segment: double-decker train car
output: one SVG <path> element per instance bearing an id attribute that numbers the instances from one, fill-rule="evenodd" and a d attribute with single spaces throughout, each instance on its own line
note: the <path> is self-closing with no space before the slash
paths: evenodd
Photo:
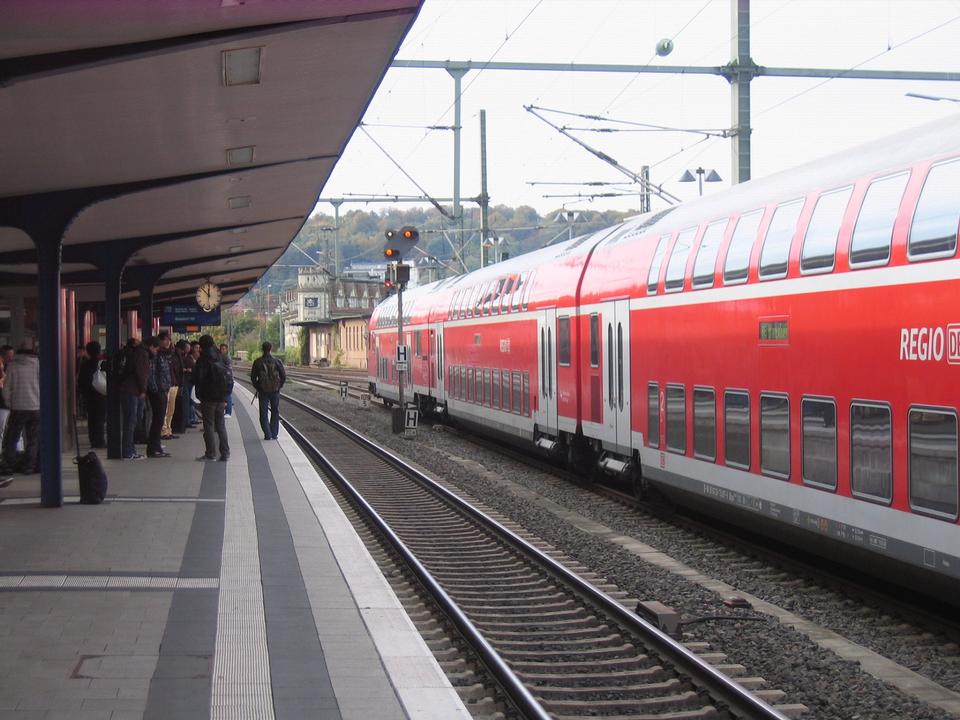
<path id="1" fill-rule="evenodd" d="M 955 602 L 960 583 L 957 409 L 960 405 L 960 261 L 956 252 L 960 219 L 960 120 L 952 118 L 906 133 L 479 270 L 405 293 L 405 331 L 412 349 L 410 399 L 466 423 L 567 455 L 569 462 L 631 477 L 639 494 L 655 488 L 668 496 L 805 547 L 928 589 Z M 371 386 L 378 395 L 395 400 L 396 301 L 380 305 L 371 320 Z"/>

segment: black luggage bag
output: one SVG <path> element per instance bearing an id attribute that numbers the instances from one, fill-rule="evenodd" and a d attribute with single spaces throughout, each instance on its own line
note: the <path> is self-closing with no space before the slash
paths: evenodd
<path id="1" fill-rule="evenodd" d="M 80 454 L 79 441 L 77 429 L 76 418 L 74 418 L 74 438 L 77 451 L 77 455 L 74 461 L 78 467 L 80 498 L 80 504 L 98 504 L 102 503 L 107 494 L 108 482 L 106 474 L 98 455 L 92 450 L 82 456 Z"/>

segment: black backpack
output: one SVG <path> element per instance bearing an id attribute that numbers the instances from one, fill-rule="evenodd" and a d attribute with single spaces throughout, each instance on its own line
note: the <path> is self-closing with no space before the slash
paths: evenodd
<path id="1" fill-rule="evenodd" d="M 97 454 L 92 450 L 81 457 L 80 453 L 76 419 L 74 416 L 73 428 L 74 432 L 74 439 L 77 449 L 77 455 L 74 462 L 78 465 L 78 474 L 80 497 L 80 504 L 101 504 L 106 497 L 108 488 L 108 480 L 101 462 Z"/>
<path id="2" fill-rule="evenodd" d="M 272 356 L 267 356 L 262 359 L 261 370 L 259 376 L 259 388 L 265 393 L 273 393 L 279 391 L 282 385 L 279 367 L 279 361 Z"/>
<path id="3" fill-rule="evenodd" d="M 228 396 L 232 393 L 234 382 L 231 368 L 226 365 L 220 357 L 216 360 L 211 360 L 210 365 L 210 374 L 209 387 L 212 394 L 216 396 L 219 400 L 226 400 Z"/>

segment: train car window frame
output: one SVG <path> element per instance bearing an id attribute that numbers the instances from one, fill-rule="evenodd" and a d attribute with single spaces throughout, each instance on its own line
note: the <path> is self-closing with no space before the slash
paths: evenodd
<path id="1" fill-rule="evenodd" d="M 686 455 L 687 449 L 686 391 L 685 385 L 674 383 L 666 383 L 665 388 L 665 426 L 666 430 L 665 447 L 668 452 Z M 680 414 L 682 421 L 671 425 L 671 390 L 674 396 L 672 399 L 676 402 L 678 393 L 683 405 Z M 682 430 L 682 446 L 671 442 L 671 436 L 676 440 L 676 433 Z"/>
<path id="2" fill-rule="evenodd" d="M 511 388 L 510 371 L 505 369 L 501 371 L 502 384 L 501 382 L 502 402 L 502 409 L 507 412 L 511 412 Z"/>
<path id="3" fill-rule="evenodd" d="M 712 387 L 694 385 L 693 390 L 693 457 L 712 462 L 716 461 L 717 430 L 716 419 L 716 390 Z M 709 395 L 710 421 L 708 434 L 710 453 L 702 452 L 701 445 L 698 441 L 698 431 L 703 426 L 697 422 L 699 417 L 698 408 L 706 407 L 705 403 L 698 403 L 698 395 Z"/>
<path id="4" fill-rule="evenodd" d="M 557 317 L 557 359 L 558 365 L 565 367 L 569 367 L 571 363 L 571 319 L 569 315 Z"/>
<path id="5" fill-rule="evenodd" d="M 592 313 L 589 317 L 590 339 L 590 367 L 595 368 L 599 367 L 600 320 L 598 313 Z"/>
<path id="6" fill-rule="evenodd" d="M 785 393 L 767 392 L 761 392 L 759 397 L 760 427 L 760 469 L 762 474 L 779 479 L 790 480 L 792 464 L 790 401 L 789 395 Z M 786 441 L 786 454 L 787 460 L 785 473 L 778 469 L 766 466 L 764 458 L 765 436 L 769 431 L 765 428 L 765 411 L 764 400 L 786 401 L 786 416 L 787 422 L 786 429 L 782 431 Z M 774 428 L 773 432 L 781 432 Z"/>
<path id="7" fill-rule="evenodd" d="M 765 211 L 763 207 L 742 214 L 737 220 L 724 260 L 723 279 L 724 286 L 743 284 L 747 282 L 749 278 L 750 262 L 753 249 L 758 238 Z M 738 264 L 731 266 L 735 260 Z M 751 226 L 755 218 L 755 226 Z"/>
<path id="8" fill-rule="evenodd" d="M 777 204 L 762 240 L 760 254 L 758 276 L 761 281 L 777 280 L 786 277 L 789 267 L 790 253 L 804 205 L 805 199 L 801 197 Z"/>
<path id="9" fill-rule="evenodd" d="M 529 371 L 523 371 L 522 380 L 522 415 L 528 417 L 529 417 L 531 413 L 530 411 L 531 407 L 530 402 L 530 378 Z"/>
<path id="10" fill-rule="evenodd" d="M 956 521 L 960 512 L 960 475 L 958 475 L 958 466 L 960 466 L 960 447 L 958 445 L 958 418 L 956 410 L 950 408 L 918 405 L 909 407 L 907 416 L 908 430 L 908 499 L 911 510 L 915 513 L 951 521 Z M 914 413 L 921 413 L 925 415 L 937 415 L 952 419 L 953 433 L 952 442 L 948 443 L 952 456 L 953 463 L 952 476 L 948 481 L 952 481 L 952 497 L 953 507 L 952 512 L 921 504 L 914 497 Z"/>
<path id="11" fill-rule="evenodd" d="M 501 311 L 501 298 L 506 281 L 506 277 L 502 277 L 497 281 L 496 286 L 491 302 L 491 314 L 495 315 L 499 315 Z"/>
<path id="12" fill-rule="evenodd" d="M 802 396 L 801 401 L 801 413 L 800 417 L 801 427 L 801 481 L 806 485 L 829 490 L 833 492 L 837 491 L 839 468 L 838 421 L 838 412 L 836 400 L 830 397 L 816 396 Z M 833 445 L 832 461 L 833 469 L 833 482 L 828 482 L 812 477 L 813 473 L 808 473 L 808 450 L 815 444 L 812 437 L 808 440 L 807 407 L 811 404 L 817 404 L 831 407 L 833 411 L 832 441 Z M 826 459 L 824 454 L 809 458 L 811 462 Z"/>
<path id="13" fill-rule="evenodd" d="M 608 403 L 611 408 L 615 406 L 614 383 L 614 353 L 613 326 L 612 322 L 607 324 L 608 347 L 607 361 L 608 369 L 608 381 L 607 385 L 608 391 Z"/>
<path id="14" fill-rule="evenodd" d="M 484 398 L 483 376 L 481 368 L 476 368 L 474 378 L 474 402 L 479 405 L 483 405 L 484 403 L 483 396 Z"/>
<path id="15" fill-rule="evenodd" d="M 893 233 L 906 188 L 909 183 L 911 175 L 909 169 L 873 179 L 869 184 L 860 206 L 851 236 L 849 252 L 849 265 L 853 270 L 886 265 L 890 263 Z M 870 237 L 875 236 L 886 237 L 886 243 L 879 245 L 869 245 L 859 251 L 864 254 L 884 249 L 884 257 L 869 257 L 864 260 L 855 260 L 858 250 L 856 246 L 858 237 L 858 230 Z M 869 228 L 862 228 L 865 223 L 873 223 Z M 893 202 L 894 193 L 897 201 Z M 895 183 L 899 183 L 899 189 Z"/>
<path id="16" fill-rule="evenodd" d="M 546 327 L 540 327 L 540 368 L 541 394 L 543 397 L 547 397 L 546 381 L 547 383 L 546 370 Z"/>
<path id="17" fill-rule="evenodd" d="M 658 288 L 660 272 L 666 252 L 667 248 L 672 237 L 672 233 L 667 233 L 660 236 L 648 271 L 647 284 L 647 295 L 656 294 Z"/>
<path id="18" fill-rule="evenodd" d="M 488 407 L 492 407 L 491 396 L 491 389 L 490 368 L 483 368 L 483 404 Z"/>
<path id="19" fill-rule="evenodd" d="M 907 246 L 907 257 L 910 262 L 918 262 L 956 256 L 958 244 L 958 232 L 960 232 L 960 209 L 955 200 L 957 187 L 960 186 L 960 158 L 954 158 L 931 165 L 919 194 L 908 233 Z M 924 239 L 919 249 L 915 247 L 914 236 L 919 222 L 930 224 L 939 221 L 946 217 L 947 223 L 941 223 L 950 234 Z M 932 218 L 925 218 L 921 215 L 929 209 L 924 204 L 931 201 L 932 194 L 932 202 L 940 204 Z M 949 237 L 949 247 L 939 250 L 936 243 L 946 243 Z M 941 180 L 938 171 L 946 168 L 947 177 Z M 950 208 L 950 212 L 946 215 L 941 212 L 944 203 Z M 946 203 L 940 198 L 944 195 L 948 196 Z M 923 249 L 933 242 L 932 249 Z M 936 186 L 931 185 L 932 180 L 938 181 Z"/>
<path id="20" fill-rule="evenodd" d="M 851 496 L 859 499 L 885 505 L 892 504 L 894 483 L 893 448 L 893 441 L 894 433 L 892 407 L 887 403 L 875 401 L 855 400 L 850 403 L 849 418 L 849 452 L 850 486 Z M 854 411 L 858 408 L 886 411 L 889 430 L 886 437 L 886 459 L 889 472 L 889 489 L 887 496 L 879 495 L 855 489 L 856 458 L 855 447 L 856 438 L 855 434 Z"/>
<path id="21" fill-rule="evenodd" d="M 837 248 L 844 218 L 849 207 L 853 192 L 853 185 L 847 185 L 821 193 L 817 200 L 803 237 L 800 254 L 800 270 L 802 275 L 808 275 L 832 272 L 835 268 Z M 808 256 L 807 251 L 812 243 L 815 250 L 830 249 L 830 253 L 824 253 Z M 842 201 L 842 205 L 831 204 L 839 200 Z M 825 242 L 820 242 L 819 237 L 827 238 Z M 829 263 L 822 262 L 829 257 Z"/>
<path id="22" fill-rule="evenodd" d="M 532 291 L 533 279 L 536 275 L 536 271 L 532 271 L 527 279 L 527 284 L 523 294 L 521 309 L 526 312 L 529 308 L 530 295 Z"/>
<path id="23" fill-rule="evenodd" d="M 500 314 L 507 313 L 510 311 L 510 302 L 512 298 L 512 292 L 516 276 L 510 274 L 506 280 L 500 301 Z"/>
<path id="24" fill-rule="evenodd" d="M 422 331 L 414 331 L 414 353 L 415 357 L 422 357 L 422 340 L 421 335 Z"/>
<path id="25" fill-rule="evenodd" d="M 664 286 L 665 293 L 682 292 L 686 277 L 686 269 L 691 251 L 694 244 L 699 226 L 695 226 L 679 232 L 673 245 L 667 265 Z"/>
<path id="26" fill-rule="evenodd" d="M 740 389 L 725 389 L 724 396 L 724 464 L 728 466 L 749 471 L 752 463 L 752 441 L 751 418 L 752 406 L 749 391 Z M 731 397 L 746 400 L 745 405 L 734 409 L 738 412 L 745 410 L 745 423 L 738 423 L 745 427 L 746 453 L 746 464 L 731 458 L 730 451 L 734 444 L 729 441 L 732 436 L 736 436 L 740 433 L 732 433 L 730 429 L 732 426 L 730 401 Z"/>
<path id="27" fill-rule="evenodd" d="M 469 367 L 467 370 L 467 402 L 474 403 L 475 401 L 475 368 Z"/>
<path id="28" fill-rule="evenodd" d="M 624 388 L 624 347 L 622 323 L 618 322 L 617 325 L 617 399 L 620 412 L 624 410 L 624 399 L 625 395 Z"/>
<path id="29" fill-rule="evenodd" d="M 520 310 L 522 292 L 526 282 L 527 273 L 523 272 L 517 278 L 513 291 L 511 301 L 511 311 L 515 312 Z"/>
<path id="30" fill-rule="evenodd" d="M 520 415 L 522 408 L 522 380 L 520 371 L 511 371 L 511 409 L 513 414 Z"/>
<path id="31" fill-rule="evenodd" d="M 500 409 L 501 405 L 501 378 L 499 369 L 492 369 L 491 373 L 492 385 L 492 405 L 493 409 Z"/>
<path id="32" fill-rule="evenodd" d="M 715 280 L 717 259 L 722 245 L 729 219 L 725 218 L 713 222 L 707 225 L 701 240 L 694 263 L 691 283 L 692 289 L 703 289 L 713 287 Z M 709 266 L 709 274 L 706 273 Z"/>
<path id="33" fill-rule="evenodd" d="M 660 423 L 659 384 L 656 382 L 648 382 L 647 387 L 647 443 L 649 447 L 660 448 Z"/>

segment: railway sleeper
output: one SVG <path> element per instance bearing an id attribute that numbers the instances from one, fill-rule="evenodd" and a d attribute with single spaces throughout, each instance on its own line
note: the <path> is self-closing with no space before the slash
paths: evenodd
<path id="1" fill-rule="evenodd" d="M 540 637 L 546 640 L 554 638 L 589 638 L 604 637 L 616 631 L 608 625 L 600 625 L 595 627 L 556 630 L 552 629 L 518 631 L 489 631 L 484 635 L 492 642 L 526 639 L 532 637 Z"/>
<path id="2" fill-rule="evenodd" d="M 511 669 L 525 677 L 530 676 L 538 676 L 543 677 L 557 675 L 567 675 L 591 677 L 597 678 L 605 681 L 612 674 L 620 674 L 633 670 L 642 670 L 649 667 L 653 667 L 652 660 L 649 656 L 638 654 L 628 658 L 598 658 L 587 661 L 554 661 L 546 663 L 529 660 L 519 660 L 510 662 Z"/>
<path id="3" fill-rule="evenodd" d="M 511 616 L 498 616 L 498 618 L 511 618 L 509 619 L 497 619 L 487 620 L 482 623 L 484 630 L 492 630 L 497 629 L 506 630 L 535 631 L 539 629 L 546 629 L 559 632 L 562 628 L 575 627 L 597 627 L 605 625 L 603 621 L 592 615 L 585 615 L 580 617 L 555 619 L 548 622 L 532 622 L 528 620 L 518 621 Z"/>
<path id="4" fill-rule="evenodd" d="M 659 712 L 639 715 L 633 712 L 627 715 L 619 714 L 603 714 L 603 720 L 663 720 L 667 718 L 671 720 L 729 720 L 730 715 L 727 711 L 721 712 L 714 706 L 708 705 L 702 707 L 670 712 L 667 716 Z M 554 713 L 553 720 L 582 720 L 583 714 L 574 715 Z"/>
<path id="5" fill-rule="evenodd" d="M 523 601 L 516 604 L 504 603 L 499 599 L 495 602 L 464 603 L 460 606 L 465 610 L 471 612 L 491 613 L 496 612 L 526 614 L 536 616 L 545 612 L 549 613 L 567 609 L 573 610 L 581 607 L 572 600 L 568 598 L 563 601 L 539 604 Z"/>
<path id="6" fill-rule="evenodd" d="M 554 600 L 559 598 L 568 597 L 565 593 L 558 591 L 552 591 L 547 586 L 541 590 L 525 590 L 517 592 L 502 592 L 498 591 L 498 596 L 502 599 L 516 598 L 517 600 L 544 601 Z M 489 597 L 489 593 L 481 590 L 473 591 L 466 590 L 455 593 L 456 599 L 466 601 L 479 601 Z"/>
<path id="7" fill-rule="evenodd" d="M 562 700 L 566 698 L 575 698 L 580 701 L 595 699 L 614 698 L 620 698 L 624 699 L 642 697 L 661 696 L 691 689 L 690 684 L 674 677 L 660 682 L 624 685 L 611 683 L 607 685 L 589 687 L 569 685 L 565 686 L 537 687 L 533 690 L 540 698 Z"/>
<path id="8" fill-rule="evenodd" d="M 613 671 L 602 673 L 593 672 L 578 674 L 573 672 L 552 674 L 548 673 L 524 672 L 517 672 L 518 676 L 528 684 L 536 686 L 552 686 L 560 684 L 574 685 L 579 687 L 591 686 L 604 683 L 612 683 L 616 685 L 643 684 L 658 682 L 674 677 L 675 673 L 669 671 L 659 664 L 651 666 L 623 671 Z"/>
<path id="9" fill-rule="evenodd" d="M 545 638 L 541 637 L 524 640 L 518 639 L 486 638 L 498 647 L 508 648 L 520 651 L 540 649 L 547 650 L 561 650 L 565 647 L 578 647 L 595 648 L 621 646 L 624 642 L 623 636 L 613 633 L 594 637 L 587 637 L 571 638 L 561 635 L 551 638 Z"/>
<path id="10" fill-rule="evenodd" d="M 590 616 L 583 608 L 574 608 L 569 610 L 529 613 L 485 612 L 479 611 L 471 613 L 471 617 L 479 621 L 517 620 L 526 617 L 525 623 L 532 625 L 537 625 L 545 621 L 552 622 L 556 620 L 584 618 Z"/>
<path id="11" fill-rule="evenodd" d="M 698 693 L 692 690 L 687 690 L 664 696 L 649 698 L 614 700 L 591 700 L 588 708 L 582 708 L 594 714 L 601 710 L 603 715 L 607 715 L 609 711 L 617 711 L 621 713 L 631 713 L 630 717 L 636 717 L 638 712 L 655 712 L 660 713 L 702 707 L 703 701 Z M 575 701 L 551 700 L 542 700 L 541 703 L 548 712 L 559 714 L 576 710 L 582 703 Z"/>
<path id="12" fill-rule="evenodd" d="M 590 647 L 583 648 L 548 650 L 540 648 L 536 650 L 519 650 L 505 649 L 500 652 L 507 659 L 514 658 L 519 660 L 536 658 L 545 664 L 549 664 L 554 659 L 564 662 L 588 661 L 593 659 L 616 658 L 631 658 L 637 653 L 637 647 L 627 642 L 616 646 L 594 648 Z"/>

